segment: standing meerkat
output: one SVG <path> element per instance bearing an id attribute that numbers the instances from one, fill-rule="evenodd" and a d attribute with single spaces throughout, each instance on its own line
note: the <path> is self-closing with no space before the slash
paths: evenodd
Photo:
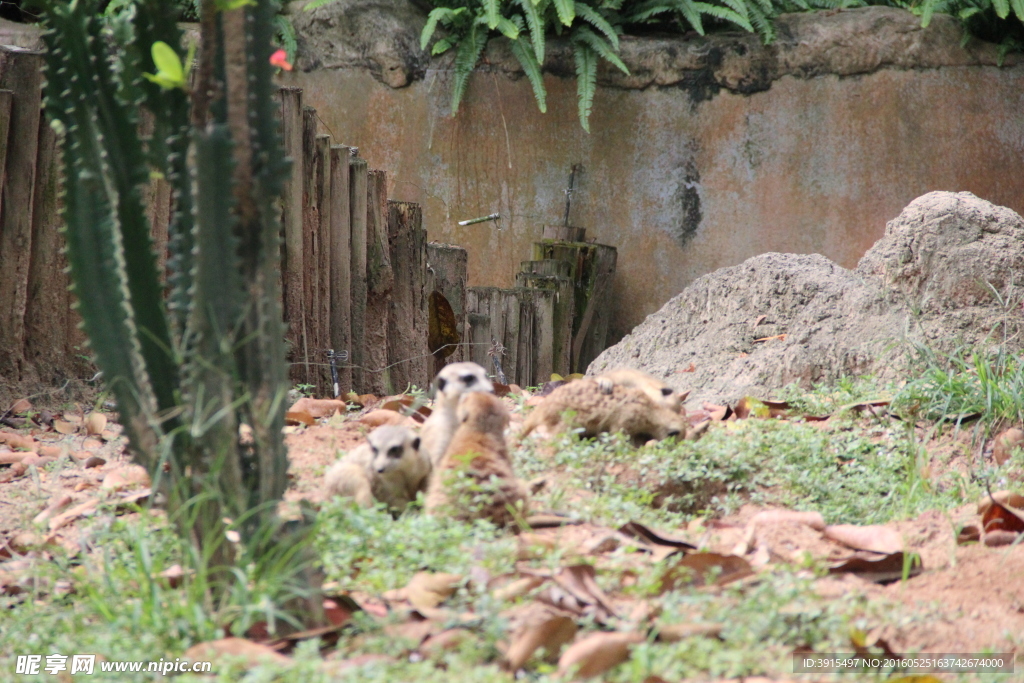
<path id="1" fill-rule="evenodd" d="M 456 413 L 460 397 L 465 393 L 478 392 L 493 393 L 493 387 L 483 367 L 471 362 L 460 362 L 445 366 L 438 374 L 435 380 L 436 395 L 430 416 L 425 420 L 421 428 L 422 448 L 435 466 L 440 462 L 458 425 Z"/>
<path id="2" fill-rule="evenodd" d="M 563 413 L 572 412 L 571 424 L 584 428 L 583 436 L 594 436 L 600 433 L 624 431 L 637 445 L 652 439 L 664 439 L 670 437 L 684 437 L 688 431 L 684 416 L 657 403 L 642 390 L 615 384 L 607 394 L 596 380 L 580 379 L 559 387 L 527 416 L 521 436 L 526 436 L 535 429 L 542 426 L 552 433 L 568 427 L 562 420 Z"/>
<path id="3" fill-rule="evenodd" d="M 595 378 L 603 393 L 611 394 L 614 386 L 621 386 L 641 390 L 646 394 L 657 404 L 679 414 L 682 406 L 682 396 L 672 388 L 660 380 L 642 371 L 628 368 L 622 368 L 603 373 Z"/>
<path id="4" fill-rule="evenodd" d="M 509 411 L 501 400 L 492 394 L 473 392 L 464 394 L 458 403 L 457 414 L 459 424 L 441 461 L 432 474 L 425 505 L 426 512 L 437 512 L 460 520 L 489 519 L 500 527 L 514 521 L 513 509 L 526 516 L 527 494 L 524 486 L 516 479 L 508 449 L 504 437 L 504 432 L 509 423 Z"/>
<path id="5" fill-rule="evenodd" d="M 432 467 L 428 457 L 420 450 L 421 438 L 407 428 L 393 425 L 384 425 L 370 432 L 365 443 L 351 451 L 333 465 L 325 475 L 325 486 L 329 496 L 339 495 L 354 498 L 362 507 L 372 507 L 374 500 L 382 501 L 394 512 L 402 512 L 410 501 L 415 499 L 418 492 L 426 490 Z"/>

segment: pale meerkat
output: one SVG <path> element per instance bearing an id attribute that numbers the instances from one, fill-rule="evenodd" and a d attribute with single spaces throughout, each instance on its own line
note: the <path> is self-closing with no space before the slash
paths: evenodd
<path id="1" fill-rule="evenodd" d="M 335 463 L 325 475 L 325 486 L 329 496 L 337 495 L 354 498 L 358 504 L 364 507 L 372 507 L 374 500 L 382 501 L 394 512 L 401 513 L 420 491 L 426 491 L 432 466 L 428 457 L 421 451 L 421 438 L 406 427 L 391 425 L 384 425 L 370 432 L 365 443 L 351 451 Z"/>
<path id="2" fill-rule="evenodd" d="M 563 414 L 570 410 L 574 414 L 570 419 L 573 426 L 583 427 L 583 436 L 595 436 L 600 433 L 624 431 L 638 445 L 652 439 L 660 440 L 671 437 L 685 438 L 687 431 L 687 422 L 680 413 L 658 404 L 643 390 L 615 384 L 607 394 L 597 381 L 585 378 L 571 382 L 556 389 L 526 417 L 521 438 L 542 426 L 550 432 L 559 431 L 569 426 L 563 423 Z"/>
<path id="3" fill-rule="evenodd" d="M 456 413 L 460 397 L 465 393 L 478 392 L 493 393 L 493 387 L 483 367 L 473 362 L 460 362 L 447 365 L 440 371 L 435 379 L 436 394 L 430 415 L 424 422 L 420 431 L 422 440 L 422 450 L 427 454 L 434 466 L 440 462 L 458 425 Z"/>
<path id="4" fill-rule="evenodd" d="M 679 414 L 682 407 L 682 396 L 671 387 L 654 377 L 642 371 L 629 368 L 622 368 L 603 373 L 595 378 L 603 393 L 611 394 L 614 386 L 628 387 L 641 390 L 656 403 Z"/>
<path id="5" fill-rule="evenodd" d="M 515 476 L 511 459 L 504 435 L 510 419 L 509 411 L 501 399 L 489 393 L 472 392 L 463 395 L 459 401 L 457 411 L 458 426 L 441 461 L 432 473 L 424 509 L 429 513 L 440 513 L 460 520 L 489 519 L 499 526 L 504 526 L 515 520 L 514 510 L 525 517 L 529 497 L 524 486 Z"/>

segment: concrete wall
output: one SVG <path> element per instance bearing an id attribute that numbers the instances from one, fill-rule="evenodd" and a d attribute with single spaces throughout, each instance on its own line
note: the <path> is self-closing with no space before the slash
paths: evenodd
<path id="1" fill-rule="evenodd" d="M 491 66 L 475 73 L 458 116 L 449 116 L 450 76 L 446 61 L 436 60 L 399 88 L 389 87 L 372 67 L 346 66 L 291 73 L 285 81 L 299 86 L 335 138 L 357 146 L 372 166 L 388 171 L 391 197 L 422 203 L 429 239 L 467 246 L 471 285 L 509 286 L 544 224 L 561 221 L 570 165 L 583 163 L 570 223 L 587 227 L 588 236 L 618 248 L 612 343 L 698 276 L 764 252 L 820 253 L 850 268 L 910 200 L 931 190 L 968 191 L 1024 213 L 1024 66 L 998 66 L 991 46 L 973 44 L 961 50 L 959 28 L 942 20 L 921 32 L 914 17 L 894 10 L 875 8 L 783 23 L 779 41 L 766 49 L 749 38 L 628 40 L 622 49 L 634 74 L 627 79 L 604 72 L 587 135 L 578 124 L 575 79 L 560 77 L 572 59 L 555 53 L 547 73 L 548 113 L 538 113 L 529 84 L 501 54 L 489 49 Z M 459 227 L 456 221 L 500 211 L 501 222 Z"/>

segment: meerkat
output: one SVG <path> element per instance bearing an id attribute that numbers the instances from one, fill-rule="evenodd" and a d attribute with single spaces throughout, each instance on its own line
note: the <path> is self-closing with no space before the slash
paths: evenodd
<path id="1" fill-rule="evenodd" d="M 584 429 L 583 436 L 595 436 L 600 433 L 622 431 L 629 435 L 635 444 L 641 444 L 651 439 L 659 440 L 671 437 L 685 437 L 687 424 L 684 417 L 679 413 L 656 403 L 647 393 L 640 389 L 614 384 L 607 394 L 597 381 L 584 378 L 559 387 L 529 414 L 524 423 L 522 437 L 528 436 L 534 429 L 542 426 L 552 433 L 565 428 L 562 417 L 567 411 L 574 412 L 571 423 Z"/>
<path id="2" fill-rule="evenodd" d="M 471 362 L 460 362 L 447 365 L 438 374 L 435 380 L 436 395 L 430 416 L 425 420 L 421 429 L 422 449 L 428 456 L 435 467 L 440 462 L 458 425 L 456 413 L 460 396 L 466 393 L 477 392 L 493 393 L 493 387 L 483 367 Z"/>
<path id="3" fill-rule="evenodd" d="M 682 407 L 682 396 L 672 388 L 656 378 L 644 372 L 628 368 L 622 368 L 603 373 L 595 378 L 602 392 L 606 394 L 611 394 L 614 386 L 622 386 L 641 390 L 646 394 L 657 404 L 674 412 L 679 413 Z"/>
<path id="4" fill-rule="evenodd" d="M 417 493 L 426 490 L 432 468 L 429 458 L 420 450 L 421 440 L 414 432 L 402 426 L 384 425 L 370 432 L 365 443 L 350 452 L 333 465 L 325 475 L 325 485 L 328 495 L 336 495 L 354 498 L 359 505 L 371 508 L 375 500 L 384 502 L 392 512 L 399 513 L 416 497 Z"/>
<path id="5" fill-rule="evenodd" d="M 504 526 L 514 520 L 513 510 L 525 516 L 528 495 L 524 486 L 516 479 L 504 434 L 510 419 L 509 411 L 501 400 L 492 394 L 472 391 L 461 396 L 457 408 L 458 426 L 441 461 L 432 474 L 424 507 L 428 513 L 441 512 L 456 519 L 467 521 L 480 518 L 489 519 L 499 526 Z"/>

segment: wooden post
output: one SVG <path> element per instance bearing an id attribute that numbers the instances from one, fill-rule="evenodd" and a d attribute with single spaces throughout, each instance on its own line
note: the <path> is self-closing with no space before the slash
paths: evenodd
<path id="1" fill-rule="evenodd" d="M 367 162 L 363 159 L 353 157 L 350 161 L 351 259 L 351 342 L 350 361 L 352 365 L 353 385 L 357 393 L 366 393 L 367 387 L 363 368 L 365 361 L 365 330 L 367 299 L 367 187 L 368 181 Z"/>
<path id="2" fill-rule="evenodd" d="M 518 383 L 521 379 L 518 374 L 518 358 L 521 330 L 521 304 L 524 294 L 530 296 L 529 292 L 521 288 L 507 289 L 492 287 L 472 287 L 467 289 L 467 305 L 471 311 L 472 337 L 471 358 L 486 368 L 489 375 L 497 374 L 492 357 L 488 354 L 494 341 L 504 346 L 504 354 L 499 358 L 507 383 Z"/>
<path id="3" fill-rule="evenodd" d="M 394 284 L 389 315 L 388 364 L 392 366 L 391 377 L 394 388 L 401 392 L 410 384 L 426 390 L 431 378 L 427 340 L 428 334 L 426 276 L 426 233 L 422 226 L 422 208 L 417 204 L 404 202 L 388 201 L 388 236 L 391 262 L 393 266 Z"/>
<path id="4" fill-rule="evenodd" d="M 528 383 L 532 386 L 539 386 L 550 380 L 550 376 L 554 371 L 554 306 L 556 293 L 552 290 L 536 289 L 529 289 L 531 306 L 528 315 L 532 318 L 528 338 L 531 357 L 531 378 Z M 523 335 L 524 340 L 528 337 Z"/>
<path id="5" fill-rule="evenodd" d="M 584 242 L 586 230 L 582 227 L 554 225 L 545 225 L 544 227 L 542 239 L 549 240 L 555 240 L 573 242 Z"/>
<path id="6" fill-rule="evenodd" d="M 16 382 L 27 369 L 24 361 L 25 321 L 32 241 L 33 200 L 41 114 L 42 53 L 4 47 L 0 52 L 0 89 L 12 91 L 14 95 L 7 124 L 5 170 L 0 196 L 0 350 L 0 374 Z"/>
<path id="7" fill-rule="evenodd" d="M 368 371 L 364 377 L 368 392 L 379 396 L 393 394 L 396 389 L 391 380 L 388 359 L 388 324 L 394 279 L 388 243 L 386 172 L 378 170 L 370 170 L 367 177 L 366 260 L 367 295 L 364 342 L 364 361 Z"/>
<path id="8" fill-rule="evenodd" d="M 331 146 L 330 201 L 330 256 L 331 260 L 330 279 L 330 346 L 338 353 L 345 352 L 349 354 L 348 360 L 338 363 L 339 383 L 342 397 L 352 390 L 351 349 L 352 300 L 351 285 L 351 220 L 350 197 L 350 148 L 342 146 Z"/>
<path id="9" fill-rule="evenodd" d="M 326 354 L 331 345 L 331 271 L 332 267 L 331 240 L 331 179 L 332 165 L 330 145 L 332 140 L 328 134 L 316 135 L 315 155 L 317 172 L 315 180 L 316 202 L 319 222 L 315 236 L 317 267 L 316 274 L 317 300 L 317 309 L 313 322 L 317 329 L 318 346 L 315 354 L 318 383 L 318 394 L 333 398 L 333 384 Z"/>
<path id="10" fill-rule="evenodd" d="M 534 261 L 550 259 L 560 260 L 570 264 L 574 288 L 573 343 L 571 363 L 571 372 L 585 372 L 588 366 L 605 347 L 610 316 L 610 287 L 615 268 L 617 253 L 614 247 L 596 244 L 544 240 L 534 243 Z"/>
<path id="11" fill-rule="evenodd" d="M 282 254 L 282 278 L 284 319 L 287 324 L 288 359 L 291 363 L 290 378 L 292 382 L 307 382 L 304 365 L 295 362 L 302 357 L 306 342 L 304 324 L 303 272 L 304 272 L 302 197 L 304 170 L 304 161 L 302 151 L 302 88 L 282 87 L 279 91 L 282 107 L 281 118 L 282 140 L 286 156 L 292 160 L 292 171 L 284 186 L 282 204 L 283 213 L 282 228 L 284 235 Z"/>
<path id="12" fill-rule="evenodd" d="M 316 179 L 319 174 L 316 146 L 317 122 L 315 109 L 305 105 L 302 109 L 302 154 L 304 167 L 302 177 L 303 210 L 302 215 L 303 252 L 304 344 L 302 350 L 303 363 L 307 384 L 313 385 L 317 394 L 322 396 L 322 384 L 316 363 L 325 361 L 323 356 L 324 342 L 319 338 L 318 314 L 320 305 L 319 296 L 318 250 L 317 235 L 319 228 L 319 208 L 316 203 L 317 194 Z"/>
<path id="13" fill-rule="evenodd" d="M 550 290 L 555 293 L 553 305 L 552 333 L 553 345 L 552 354 L 553 372 L 563 375 L 571 373 L 572 332 L 574 311 L 574 283 L 569 277 L 553 275 L 540 275 L 521 271 L 516 277 L 517 285 L 528 288 Z M 543 263 L 560 264 L 555 270 L 567 270 L 567 264 L 556 261 L 538 261 L 526 263 Z"/>
<path id="14" fill-rule="evenodd" d="M 521 272 L 539 275 L 554 276 L 569 278 L 571 279 L 573 268 L 568 262 L 551 259 L 546 260 L 528 261 L 521 262 Z"/>
<path id="15" fill-rule="evenodd" d="M 447 363 L 469 360 L 468 347 L 468 335 L 466 295 L 468 276 L 468 252 L 459 246 L 430 242 L 427 245 L 427 282 L 426 289 L 428 293 L 436 291 L 443 295 L 450 305 L 455 315 L 460 343 L 460 347 L 443 361 L 435 362 L 434 369 L 435 374 Z"/>

